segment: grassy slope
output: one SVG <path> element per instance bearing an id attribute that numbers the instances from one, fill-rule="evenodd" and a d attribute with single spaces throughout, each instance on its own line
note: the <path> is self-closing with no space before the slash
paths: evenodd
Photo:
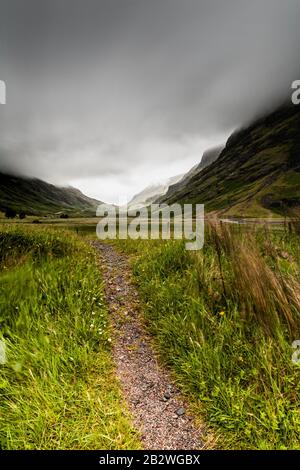
<path id="1" fill-rule="evenodd" d="M 180 202 L 204 203 L 207 211 L 218 211 L 231 216 L 254 217 L 266 217 L 283 213 L 282 204 L 289 206 L 300 203 L 300 107 L 294 107 L 280 109 L 230 137 L 218 160 L 190 180 L 188 186 L 164 201 L 169 203 Z"/>
<path id="2" fill-rule="evenodd" d="M 204 250 L 193 255 L 186 251 L 182 242 L 140 241 L 118 241 L 119 248 L 135 255 L 133 267 L 144 305 L 145 315 L 162 359 L 171 367 L 179 384 L 192 403 L 197 414 L 203 415 L 219 439 L 217 445 L 222 448 L 255 449 L 300 449 L 300 413 L 299 408 L 300 382 L 300 367 L 292 363 L 292 341 L 300 336 L 300 306 L 298 277 L 300 264 L 300 255 L 298 239 L 290 236 L 258 234 L 256 242 L 252 237 L 236 235 L 232 239 L 225 234 L 217 235 L 213 232 L 207 233 Z"/>
<path id="3" fill-rule="evenodd" d="M 7 351 L 7 363 L 0 366 L 0 445 L 2 449 L 133 449 L 139 447 L 139 442 L 133 429 L 116 381 L 111 358 L 107 314 L 103 299 L 101 281 L 94 253 L 88 246 L 69 233 L 34 227 L 3 228 L 0 233 L 1 270 L 0 275 L 0 335 L 5 340 Z"/>
<path id="4" fill-rule="evenodd" d="M 8 175 L 0 174 L 0 208 L 4 209 L 10 207 L 18 212 L 23 211 L 27 214 L 39 215 L 50 214 L 60 211 L 75 215 L 95 215 L 96 208 L 99 202 L 84 195 L 78 190 L 74 188 L 67 188 L 57 187 L 53 185 L 37 179 L 31 179 Z"/>

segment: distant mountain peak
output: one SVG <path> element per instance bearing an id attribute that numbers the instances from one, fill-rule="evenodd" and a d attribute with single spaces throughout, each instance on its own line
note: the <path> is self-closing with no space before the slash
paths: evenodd
<path id="1" fill-rule="evenodd" d="M 168 190 L 169 186 L 175 183 L 181 179 L 183 174 L 171 177 L 164 181 L 160 182 L 153 183 L 148 186 L 143 190 L 135 195 L 128 204 L 129 209 L 139 209 L 148 205 L 152 203 L 161 196 L 165 194 Z"/>
<path id="2" fill-rule="evenodd" d="M 163 202 L 171 198 L 176 196 L 176 193 L 180 193 L 181 190 L 188 185 L 189 181 L 217 159 L 223 150 L 224 146 L 218 146 L 210 149 L 204 152 L 201 159 L 200 163 L 195 165 L 185 174 L 176 182 L 170 185 L 167 192 L 159 198 L 159 202 Z"/>

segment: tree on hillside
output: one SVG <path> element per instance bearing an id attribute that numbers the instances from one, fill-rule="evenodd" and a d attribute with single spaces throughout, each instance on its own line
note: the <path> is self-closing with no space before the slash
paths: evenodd
<path id="1" fill-rule="evenodd" d="M 11 209 L 12 208 L 7 208 L 5 212 L 5 217 L 10 219 L 15 218 L 17 214 L 16 214 L 15 210 Z"/>
<path id="2" fill-rule="evenodd" d="M 24 211 L 21 211 L 19 214 L 19 218 L 22 220 L 23 219 L 25 219 L 26 215 Z"/>

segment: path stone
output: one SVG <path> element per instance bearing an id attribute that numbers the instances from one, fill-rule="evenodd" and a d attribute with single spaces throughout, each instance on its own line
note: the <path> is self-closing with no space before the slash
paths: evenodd
<path id="1" fill-rule="evenodd" d="M 116 367 L 116 372 L 136 428 L 140 431 L 142 442 L 145 449 L 150 450 L 194 450 L 204 448 L 201 438 L 203 430 L 197 428 L 193 419 L 186 411 L 187 406 L 176 387 L 172 382 L 167 372 L 158 363 L 151 346 L 151 339 L 142 326 L 139 303 L 138 294 L 131 280 L 131 271 L 125 255 L 119 253 L 110 245 L 93 240 L 92 244 L 100 253 L 101 268 L 105 283 L 106 299 L 110 313 L 110 318 L 113 331 L 113 354 Z M 166 401 L 162 400 L 164 396 Z"/>

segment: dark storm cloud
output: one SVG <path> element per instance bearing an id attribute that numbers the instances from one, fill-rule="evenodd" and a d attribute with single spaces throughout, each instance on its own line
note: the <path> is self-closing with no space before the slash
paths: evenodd
<path id="1" fill-rule="evenodd" d="M 31 174 L 56 182 L 66 182 L 99 177 L 105 194 L 105 179 L 115 175 L 115 182 L 127 179 L 133 184 L 146 169 L 149 181 L 166 168 L 180 169 L 180 162 L 199 161 L 204 146 L 219 140 L 263 109 L 273 106 L 289 93 L 291 82 L 300 78 L 299 54 L 300 34 L 300 0 L 150 0 L 0 0 L 0 79 L 7 83 L 7 104 L 0 107 L 0 169 Z"/>

